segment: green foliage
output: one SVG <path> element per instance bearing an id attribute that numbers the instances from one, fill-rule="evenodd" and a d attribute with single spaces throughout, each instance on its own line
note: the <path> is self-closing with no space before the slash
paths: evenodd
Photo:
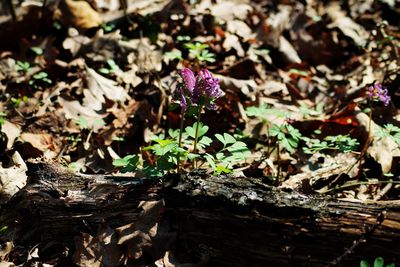
<path id="1" fill-rule="evenodd" d="M 308 106 L 303 103 L 301 103 L 300 108 L 300 112 L 303 114 L 304 118 L 308 118 L 314 116 L 319 116 L 323 114 L 324 110 L 324 103 L 320 103 L 316 105 L 314 109 L 311 109 L 307 107 Z"/>
<path id="2" fill-rule="evenodd" d="M 107 63 L 107 68 L 105 67 L 99 69 L 99 72 L 105 74 L 109 74 L 117 72 L 119 70 L 120 70 L 119 66 L 117 65 L 113 59 L 109 59 L 105 62 Z"/>
<path id="3" fill-rule="evenodd" d="M 16 63 L 15 67 L 16 71 L 26 72 L 30 70 L 31 67 L 29 62 L 23 61 L 16 61 Z"/>
<path id="4" fill-rule="evenodd" d="M 335 136 L 329 136 L 325 137 L 322 141 L 318 139 L 304 138 L 302 139 L 306 141 L 307 147 L 303 147 L 303 151 L 308 154 L 313 154 L 317 152 L 329 150 L 336 150 L 340 152 L 346 153 L 351 152 L 356 150 L 359 144 L 358 140 L 352 138 L 348 135 L 337 135 Z"/>
<path id="5" fill-rule="evenodd" d="M 105 125 L 105 123 L 103 119 L 97 118 L 95 119 L 91 122 L 88 121 L 87 118 L 80 116 L 78 119 L 74 120 L 76 124 L 80 127 L 81 130 L 87 129 L 91 130 L 90 129 L 94 128 L 94 126 L 100 126 L 100 127 Z"/>
<path id="6" fill-rule="evenodd" d="M 0 229 L 0 235 L 5 234 L 8 230 L 8 226 L 2 226 Z"/>
<path id="7" fill-rule="evenodd" d="M 387 137 L 393 140 L 399 147 L 400 145 L 400 128 L 392 124 L 386 124 L 383 129 L 379 127 L 375 133 L 375 135 L 379 138 Z"/>
<path id="8" fill-rule="evenodd" d="M 5 118 L 3 118 L 7 115 L 3 112 L 0 112 L 0 128 L 1 130 L 1 126 L 4 125 L 5 121 Z"/>
<path id="9" fill-rule="evenodd" d="M 294 128 L 292 125 L 288 124 L 283 124 L 279 126 L 280 125 L 273 124 L 269 131 L 270 136 L 276 137 L 280 145 L 284 148 L 291 153 L 298 147 L 298 144 L 302 136 L 298 129 Z"/>
<path id="10" fill-rule="evenodd" d="M 116 25 L 111 23 L 103 23 L 101 26 L 101 27 L 105 33 L 107 33 L 113 31 L 116 27 Z"/>
<path id="11" fill-rule="evenodd" d="M 183 61 L 182 52 L 179 50 L 175 49 L 169 52 L 166 52 L 164 55 L 165 58 L 169 60 L 176 60 L 176 59 L 181 61 L 182 59 Z"/>
<path id="12" fill-rule="evenodd" d="M 384 267 L 385 265 L 384 264 L 384 259 L 381 257 L 377 257 L 374 262 L 373 267 Z M 360 263 L 360 267 L 369 267 L 371 266 L 367 261 L 363 260 Z M 387 267 L 395 267 L 395 265 L 396 264 L 392 263 L 387 265 L 386 266 Z"/>
<path id="13" fill-rule="evenodd" d="M 274 108 L 271 107 L 266 104 L 264 104 L 257 107 L 255 106 L 251 106 L 246 108 L 246 115 L 252 117 L 256 117 L 261 120 L 263 124 L 269 124 L 268 118 L 270 117 L 283 118 L 287 117 L 289 115 L 288 112 L 284 111 Z"/>
<path id="14" fill-rule="evenodd" d="M 37 46 L 32 47 L 30 48 L 32 52 L 33 51 L 36 55 L 43 55 L 43 51 L 44 52 L 42 48 Z"/>
<path id="15" fill-rule="evenodd" d="M 207 44 L 203 44 L 199 42 L 191 43 L 192 42 L 188 42 L 184 44 L 184 48 L 188 49 L 190 59 L 196 60 L 199 62 L 206 62 L 213 63 L 216 61 L 215 56 L 216 55 L 208 50 L 209 46 Z M 183 58 L 182 51 L 178 50 L 179 49 L 175 49 L 166 53 L 165 52 L 164 57 L 169 60 L 183 60 Z M 183 41 L 189 41 L 191 37 L 187 36 L 178 36 L 177 39 L 182 42 Z"/>
<path id="16" fill-rule="evenodd" d="M 128 155 L 123 158 L 116 159 L 112 162 L 113 166 L 117 167 L 118 168 L 122 168 L 122 171 L 125 172 L 131 172 L 136 170 L 138 166 L 139 162 L 139 156 L 137 155 Z"/>
<path id="17" fill-rule="evenodd" d="M 227 133 L 222 134 L 224 135 L 218 134 L 215 135 L 216 139 L 222 143 L 223 145 L 222 149 L 217 152 L 214 156 L 208 153 L 205 154 L 204 157 L 207 161 L 209 165 L 213 170 L 214 174 L 229 173 L 234 170 L 233 165 L 245 161 L 247 157 L 249 157 L 251 153 L 247 146 L 244 142 L 238 140 L 233 136 Z"/>
<path id="18" fill-rule="evenodd" d="M 14 109 L 15 108 L 19 107 L 22 103 L 26 103 L 28 100 L 29 99 L 28 96 L 24 96 L 22 97 L 17 98 L 11 97 L 10 99 L 11 105 Z"/>
<path id="19" fill-rule="evenodd" d="M 200 62 L 208 62 L 212 63 L 216 61 L 215 56 L 216 55 L 208 51 L 209 46 L 208 45 L 197 42 L 194 43 L 187 43 L 184 45 L 189 51 L 189 57 L 196 59 Z"/>
<path id="20" fill-rule="evenodd" d="M 42 71 L 33 75 L 31 80 L 29 81 L 29 85 L 31 85 L 35 88 L 38 87 L 39 83 L 52 84 L 52 80 L 49 78 L 48 73 Z"/>

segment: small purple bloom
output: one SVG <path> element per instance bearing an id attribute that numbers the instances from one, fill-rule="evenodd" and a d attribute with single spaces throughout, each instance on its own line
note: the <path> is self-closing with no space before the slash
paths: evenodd
<path id="1" fill-rule="evenodd" d="M 186 87 L 190 93 L 190 94 L 194 94 L 193 93 L 196 83 L 196 79 L 193 72 L 188 68 L 185 68 L 181 70 L 181 73 L 180 73 Z"/>
<path id="2" fill-rule="evenodd" d="M 376 101 L 380 101 L 386 106 L 388 106 L 391 99 L 389 95 L 388 94 L 388 90 L 384 87 L 378 82 L 376 82 L 371 86 L 369 86 L 367 91 L 367 95 L 370 100 Z"/>
<path id="3" fill-rule="evenodd" d="M 214 100 L 224 95 L 223 91 L 220 88 L 219 84 L 219 80 L 218 78 L 214 78 L 210 72 L 206 69 L 202 69 L 199 73 L 200 81 L 200 83 L 203 87 L 203 91 L 206 97 L 210 98 L 210 99 Z"/>
<path id="4" fill-rule="evenodd" d="M 179 93 L 181 97 L 181 102 L 180 100 L 181 106 L 183 111 L 186 112 L 187 108 L 187 103 L 185 95 L 183 88 L 180 88 L 179 91 Z"/>
<path id="5" fill-rule="evenodd" d="M 213 102 L 218 98 L 224 95 L 224 92 L 220 88 L 219 83 L 219 79 L 213 77 L 211 73 L 207 69 L 203 69 L 198 73 L 196 77 L 192 71 L 187 68 L 185 68 L 180 71 L 180 75 L 183 81 L 177 85 L 177 92 L 180 97 L 180 103 L 183 111 L 187 110 L 188 105 L 187 101 L 190 100 L 190 104 L 203 105 L 209 109 L 215 110 L 217 108 Z"/>

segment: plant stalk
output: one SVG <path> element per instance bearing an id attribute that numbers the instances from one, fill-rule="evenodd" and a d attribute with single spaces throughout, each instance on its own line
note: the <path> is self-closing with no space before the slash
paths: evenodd
<path id="1" fill-rule="evenodd" d="M 181 113 L 180 130 L 179 132 L 178 145 L 180 149 L 182 146 L 182 139 L 184 123 L 184 117 L 185 113 L 183 109 Z M 180 153 L 178 150 L 177 157 L 177 172 L 180 173 Z"/>
<path id="2" fill-rule="evenodd" d="M 197 118 L 197 120 L 195 132 L 195 136 L 193 152 L 195 154 L 197 154 L 197 148 L 198 138 L 198 134 L 200 122 L 202 107 L 203 106 L 199 106 L 199 110 Z M 193 163 L 193 169 L 196 168 L 197 168 L 197 163 L 196 158 L 194 158 Z"/>
<path id="3" fill-rule="evenodd" d="M 370 106 L 369 119 L 368 123 L 367 138 L 363 148 L 361 151 L 359 159 L 359 163 L 358 178 L 361 174 L 361 170 L 362 160 L 364 157 L 369 146 L 370 141 L 371 137 L 371 133 L 372 115 L 372 106 Z"/>

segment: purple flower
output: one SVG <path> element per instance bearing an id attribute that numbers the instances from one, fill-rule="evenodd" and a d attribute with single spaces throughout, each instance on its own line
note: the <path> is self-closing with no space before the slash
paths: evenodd
<path id="1" fill-rule="evenodd" d="M 186 111 L 188 104 L 187 102 L 189 99 L 191 104 L 199 105 L 203 105 L 210 109 L 214 109 L 216 108 L 213 102 L 218 98 L 224 95 L 224 92 L 220 89 L 219 82 L 219 78 L 214 78 L 210 72 L 206 69 L 202 69 L 197 75 L 196 78 L 191 69 L 185 68 L 181 70 L 180 75 L 183 81 L 183 83 L 178 84 L 177 90 L 180 96 L 180 103 L 183 111 Z"/>
<path id="2" fill-rule="evenodd" d="M 193 72 L 188 68 L 185 68 L 181 70 L 181 76 L 188 91 L 192 94 L 196 84 L 196 79 Z"/>
<path id="3" fill-rule="evenodd" d="M 388 106 L 391 99 L 389 95 L 388 94 L 388 90 L 384 87 L 378 82 L 376 82 L 371 86 L 369 86 L 367 91 L 367 95 L 370 100 L 376 101 L 380 101 L 386 106 Z"/>
<path id="4" fill-rule="evenodd" d="M 199 72 L 200 82 L 199 82 L 203 87 L 203 91 L 205 96 L 214 100 L 224 95 L 224 93 L 220 88 L 219 84 L 219 80 L 218 78 L 214 78 L 210 72 L 206 69 L 204 69 Z"/>

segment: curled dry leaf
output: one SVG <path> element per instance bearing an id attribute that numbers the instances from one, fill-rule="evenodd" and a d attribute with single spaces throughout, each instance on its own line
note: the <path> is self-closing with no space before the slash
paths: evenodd
<path id="1" fill-rule="evenodd" d="M 7 138 L 7 149 L 11 149 L 13 146 L 16 139 L 20 136 L 21 132 L 20 128 L 15 124 L 12 123 L 8 121 L 4 121 L 6 122 L 1 126 L 1 132 L 5 134 Z"/>
<path id="2" fill-rule="evenodd" d="M 355 117 L 362 128 L 367 135 L 368 127 L 369 123 L 371 123 L 371 131 L 370 137 L 371 145 L 368 147 L 367 152 L 372 157 L 381 165 L 383 173 L 390 173 L 392 167 L 393 157 L 400 157 L 400 150 L 398 146 L 395 141 L 394 141 L 388 137 L 379 138 L 374 136 L 374 133 L 378 132 L 378 129 L 381 127 L 371 120 L 371 122 L 369 120 L 369 116 L 362 112 L 358 112 Z"/>
<path id="3" fill-rule="evenodd" d="M 163 211 L 164 211 L 165 203 L 163 199 L 158 201 L 143 201 L 139 204 L 138 208 L 143 209 L 138 218 L 136 222 L 118 228 L 117 232 L 119 236 L 118 243 L 120 245 L 125 243 L 128 247 L 128 255 L 134 259 L 138 259 L 143 255 L 143 250 L 148 250 L 152 255 L 152 248 L 151 250 L 153 239 L 156 237 L 158 229 L 158 222 Z"/>
<path id="4" fill-rule="evenodd" d="M 108 227 L 100 230 L 96 237 L 90 236 L 92 235 L 86 233 L 82 233 L 82 236 L 75 238 L 75 242 L 76 250 L 73 257 L 74 263 L 82 267 L 90 267 L 113 266 L 117 266 L 123 263 L 123 253 L 121 247 L 117 245 L 117 241 L 115 231 Z"/>
<path id="5" fill-rule="evenodd" d="M 26 185 L 27 177 L 26 172 L 28 168 L 20 155 L 16 150 L 12 156 L 12 166 L 5 168 L 0 167 L 0 194 L 7 199 L 14 195 L 16 193 L 22 188 Z"/>
<path id="6" fill-rule="evenodd" d="M 59 4 L 59 8 L 61 12 L 60 18 L 62 22 L 68 26 L 74 27 L 80 30 L 85 30 L 90 28 L 99 27 L 103 22 L 103 21 L 99 13 L 92 8 L 88 2 L 84 1 L 65 0 L 61 0 Z"/>

